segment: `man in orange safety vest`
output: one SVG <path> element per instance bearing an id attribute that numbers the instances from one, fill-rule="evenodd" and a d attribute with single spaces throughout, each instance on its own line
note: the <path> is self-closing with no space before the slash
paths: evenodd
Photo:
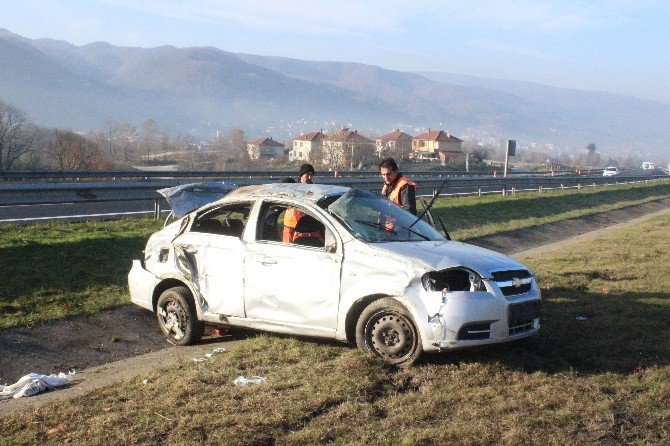
<path id="1" fill-rule="evenodd" d="M 399 172 L 397 164 L 394 159 L 389 157 L 382 160 L 379 164 L 380 173 L 385 183 L 382 189 L 382 194 L 394 203 L 411 213 L 417 216 L 416 199 L 416 184 L 408 180 Z"/>
<path id="2" fill-rule="evenodd" d="M 292 243 L 294 240 L 294 235 L 297 224 L 302 215 L 302 214 L 297 208 L 290 207 L 286 209 L 284 217 L 284 225 L 282 238 L 284 243 Z M 299 183 L 307 184 L 311 184 L 313 183 L 312 179 L 315 174 L 314 168 L 311 164 L 305 163 L 300 168 L 298 178 L 299 176 Z"/>

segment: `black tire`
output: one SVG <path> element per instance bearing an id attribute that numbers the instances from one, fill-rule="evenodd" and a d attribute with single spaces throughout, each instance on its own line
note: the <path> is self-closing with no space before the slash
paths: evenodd
<path id="1" fill-rule="evenodd" d="M 197 314 L 194 302 L 190 292 L 185 286 L 179 286 L 165 290 L 160 296 L 157 303 L 156 313 L 160 329 L 168 341 L 173 344 L 182 346 L 191 344 L 196 342 L 202 337 L 205 328 L 205 324 L 197 319 Z"/>
<path id="2" fill-rule="evenodd" d="M 383 298 L 375 301 L 366 307 L 359 317 L 356 328 L 356 343 L 358 348 L 365 352 L 382 358 L 386 363 L 402 367 L 410 365 L 418 359 L 422 351 L 421 337 L 415 323 L 407 309 L 395 299 L 389 298 Z"/>

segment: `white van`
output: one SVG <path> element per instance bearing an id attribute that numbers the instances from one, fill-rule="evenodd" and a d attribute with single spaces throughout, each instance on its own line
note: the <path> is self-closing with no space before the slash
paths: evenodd
<path id="1" fill-rule="evenodd" d="M 618 168 L 615 166 L 609 166 L 611 167 L 606 167 L 603 171 L 603 176 L 613 176 L 618 175 Z"/>

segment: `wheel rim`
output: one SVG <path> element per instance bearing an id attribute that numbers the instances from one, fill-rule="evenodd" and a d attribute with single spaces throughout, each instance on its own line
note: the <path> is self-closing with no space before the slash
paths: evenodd
<path id="1" fill-rule="evenodd" d="M 187 315 L 185 310 L 180 303 L 174 300 L 167 300 L 158 310 L 159 319 L 161 327 L 168 336 L 176 341 L 179 341 L 184 338 L 187 324 Z"/>
<path id="2" fill-rule="evenodd" d="M 377 314 L 371 318 L 366 325 L 366 339 L 371 350 L 374 353 L 389 362 L 400 362 L 412 354 L 416 347 L 417 338 L 414 326 L 408 318 L 395 312 L 383 312 Z"/>

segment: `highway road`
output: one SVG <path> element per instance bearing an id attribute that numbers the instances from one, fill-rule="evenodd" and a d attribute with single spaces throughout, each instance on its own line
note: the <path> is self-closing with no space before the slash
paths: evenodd
<path id="1" fill-rule="evenodd" d="M 153 215 L 157 189 L 190 182 L 195 180 L 143 181 L 76 182 L 68 183 L 0 183 L 0 224 L 23 224 L 53 221 L 69 221 L 100 220 Z M 579 183 L 583 188 L 596 184 L 643 180 L 664 173 L 655 171 L 637 172 L 633 174 L 604 178 L 600 175 L 581 176 L 571 175 L 553 177 L 549 176 L 495 178 L 491 177 L 468 178 L 464 177 L 449 177 L 442 194 L 448 195 L 499 194 L 504 189 L 509 193 L 515 191 L 576 187 Z M 368 178 L 337 178 L 317 177 L 317 183 L 337 184 L 358 187 L 373 191 L 379 190 L 381 182 L 377 176 Z M 414 179 L 418 186 L 418 194 L 430 197 L 445 179 L 438 177 L 420 177 Z M 256 184 L 269 181 L 266 179 L 244 179 L 242 184 Z M 165 214 L 168 209 L 167 203 L 161 199 L 159 205 Z"/>

